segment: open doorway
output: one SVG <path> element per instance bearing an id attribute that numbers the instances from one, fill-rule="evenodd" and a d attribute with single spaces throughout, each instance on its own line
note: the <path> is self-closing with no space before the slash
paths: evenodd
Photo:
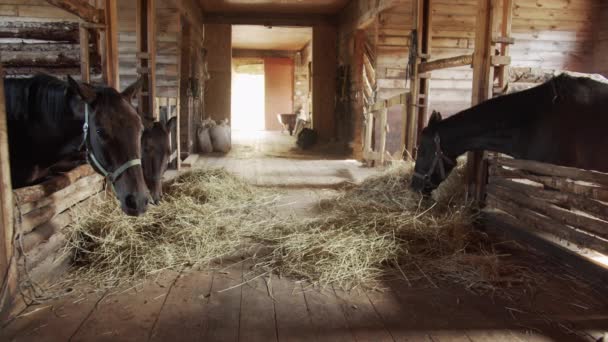
<path id="1" fill-rule="evenodd" d="M 232 129 L 239 131 L 262 131 L 266 129 L 265 120 L 265 86 L 264 63 L 263 59 L 235 59 L 233 63 L 232 90 L 231 100 L 232 116 Z"/>
<path id="2" fill-rule="evenodd" d="M 249 146 L 253 136 L 256 141 L 254 145 L 272 145 L 274 150 L 277 145 L 285 145 L 287 150 L 295 146 L 295 136 L 289 134 L 295 132 L 295 125 L 298 119 L 310 121 L 312 94 L 310 66 L 312 59 L 312 27 L 272 27 L 245 25 L 233 25 L 232 30 L 233 79 L 232 86 L 232 107 L 233 143 L 239 144 L 239 137 L 246 137 Z"/>

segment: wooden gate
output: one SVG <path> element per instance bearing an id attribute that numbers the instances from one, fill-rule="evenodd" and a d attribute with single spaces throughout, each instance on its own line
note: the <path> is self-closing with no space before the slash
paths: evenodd
<path id="1" fill-rule="evenodd" d="M 535 234 L 552 236 L 581 247 L 608 254 L 608 174 L 536 162 L 497 157 L 490 159 L 489 182 L 487 189 L 487 211 L 501 221 L 515 227 L 524 228 Z"/>

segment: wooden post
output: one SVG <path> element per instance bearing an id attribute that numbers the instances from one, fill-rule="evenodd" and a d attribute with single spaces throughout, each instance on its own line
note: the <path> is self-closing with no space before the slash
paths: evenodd
<path id="1" fill-rule="evenodd" d="M 8 135 L 4 94 L 4 82 L 0 80 L 0 240 L 0 313 L 6 312 L 13 303 L 17 290 L 17 276 L 16 265 L 14 257 L 14 250 L 13 239 L 14 229 L 12 188 L 10 174 L 10 165 L 8 143 Z M 0 66 L 0 79 L 4 76 L 1 65 Z"/>
<path id="2" fill-rule="evenodd" d="M 410 100 L 407 113 L 406 131 L 403 138 L 405 145 L 405 149 L 413 156 L 415 156 L 415 149 L 417 146 L 419 132 L 425 123 L 429 89 L 429 82 L 427 77 L 421 77 L 420 69 L 420 65 L 428 60 L 430 56 L 431 42 L 431 17 L 430 0 L 416 0 L 414 3 L 414 28 L 416 31 L 417 49 L 416 53 L 417 57 L 413 65 L 410 87 Z"/>
<path id="3" fill-rule="evenodd" d="M 120 88 L 119 71 L 118 30 L 117 0 L 104 0 L 105 9 L 104 7 L 105 23 L 105 39 L 103 59 L 103 74 L 105 83 L 109 86 L 119 90 Z"/>
<path id="4" fill-rule="evenodd" d="M 139 113 L 151 119 L 158 119 L 156 109 L 155 111 L 156 64 L 155 60 L 156 52 L 155 46 L 156 42 L 156 15 L 155 0 L 137 0 L 136 21 L 137 51 L 137 70 L 139 75 L 143 80 L 142 90 L 139 96 Z"/>
<path id="5" fill-rule="evenodd" d="M 353 138 L 354 143 L 353 152 L 355 159 L 360 159 L 363 157 L 364 143 L 364 108 L 365 104 L 364 97 L 364 79 L 363 75 L 365 67 L 364 55 L 366 40 L 366 34 L 364 30 L 357 30 L 354 34 L 354 52 L 353 56 L 352 71 L 354 87 L 354 93 L 351 97 L 354 119 L 354 125 L 353 129 L 354 133 Z"/>
<path id="6" fill-rule="evenodd" d="M 325 141 L 330 141 L 336 137 L 335 102 L 336 82 L 337 60 L 337 27 L 326 24 L 313 26 L 313 116 L 313 127 L 318 133 L 320 140 Z"/>
<path id="7" fill-rule="evenodd" d="M 477 29 L 476 32 L 475 51 L 473 57 L 473 85 L 472 104 L 473 106 L 487 100 L 493 96 L 493 78 L 494 72 L 492 64 L 496 39 L 492 35 L 497 31 L 500 15 L 504 15 L 503 18 L 504 28 L 507 29 L 510 25 L 511 10 L 506 8 L 504 12 L 499 11 L 500 7 L 499 4 L 500 0 L 478 0 L 478 12 L 476 25 Z M 474 198 L 479 204 L 483 203 L 485 192 L 485 186 L 487 182 L 487 167 L 485 159 L 485 152 L 468 152 L 467 179 L 467 185 L 469 194 L 474 196 Z M 506 0 L 505 5 L 511 7 L 511 0 Z"/>
<path id="8" fill-rule="evenodd" d="M 83 82 L 90 83 L 90 51 L 89 47 L 90 43 L 89 36 L 89 30 L 85 26 L 81 24 L 79 30 L 79 34 L 80 40 L 79 38 L 80 50 L 80 63 L 81 79 Z"/>
<path id="9" fill-rule="evenodd" d="M 182 17 L 180 21 L 181 22 L 180 49 L 179 76 L 179 101 L 180 113 L 179 122 L 180 150 L 183 155 L 179 156 L 184 159 L 193 152 L 194 132 L 193 127 L 192 113 L 190 110 L 190 99 L 192 95 L 190 92 L 191 66 L 191 57 L 192 51 L 191 44 L 192 40 L 191 33 L 191 24 Z"/>

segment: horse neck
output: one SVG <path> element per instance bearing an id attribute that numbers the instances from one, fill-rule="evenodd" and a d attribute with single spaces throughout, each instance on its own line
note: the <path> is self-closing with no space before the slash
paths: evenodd
<path id="1" fill-rule="evenodd" d="M 555 97 L 555 89 L 551 83 L 547 83 L 540 86 L 524 91 L 491 99 L 469 109 L 463 111 L 439 123 L 437 130 L 441 138 L 442 146 L 446 155 L 456 158 L 468 151 L 485 150 L 516 156 L 517 152 L 514 149 L 515 137 L 541 114 L 552 106 L 552 102 Z"/>

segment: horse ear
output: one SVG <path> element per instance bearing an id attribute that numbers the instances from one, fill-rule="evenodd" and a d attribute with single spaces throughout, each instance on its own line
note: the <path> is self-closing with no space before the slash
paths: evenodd
<path id="1" fill-rule="evenodd" d="M 91 105 L 95 100 L 97 96 L 96 92 L 94 87 L 88 84 L 74 80 L 69 74 L 67 78 L 69 87 L 79 95 L 83 101 Z"/>
<path id="2" fill-rule="evenodd" d="M 137 78 L 139 79 L 129 86 L 122 92 L 122 96 L 130 102 L 131 101 L 132 101 L 139 92 L 141 89 L 143 85 L 143 78 Z"/>
<path id="3" fill-rule="evenodd" d="M 442 117 L 440 112 L 434 111 L 433 111 L 430 117 L 429 121 L 428 126 L 432 126 L 442 121 Z"/>
<path id="4" fill-rule="evenodd" d="M 168 120 L 168 121 L 165 126 L 168 132 L 172 132 L 175 130 L 177 123 L 177 117 L 175 116 Z"/>

